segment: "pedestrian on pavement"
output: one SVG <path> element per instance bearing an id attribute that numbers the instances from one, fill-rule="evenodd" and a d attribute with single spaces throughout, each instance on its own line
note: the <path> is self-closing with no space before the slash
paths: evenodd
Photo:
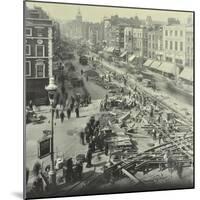
<path id="1" fill-rule="evenodd" d="M 61 111 L 60 115 L 61 123 L 63 123 L 64 119 L 65 116 L 63 111 Z"/>
<path id="2" fill-rule="evenodd" d="M 81 68 L 81 75 L 83 75 L 83 70 Z"/>
<path id="3" fill-rule="evenodd" d="M 28 104 L 30 110 L 33 110 L 33 103 L 31 99 L 29 102 L 29 106 Z"/>
<path id="4" fill-rule="evenodd" d="M 59 104 L 57 104 L 56 107 L 56 119 L 60 118 L 59 117 Z"/>
<path id="5" fill-rule="evenodd" d="M 93 136 L 90 144 L 89 143 L 89 148 L 91 148 L 93 154 L 95 151 L 95 136 Z"/>
<path id="6" fill-rule="evenodd" d="M 87 74 L 86 79 L 86 81 L 89 81 L 89 78 Z"/>
<path id="7" fill-rule="evenodd" d="M 71 108 L 69 106 L 67 109 L 67 116 L 69 120 L 71 116 Z"/>
<path id="8" fill-rule="evenodd" d="M 92 128 L 94 128 L 95 122 L 95 117 L 93 116 L 91 116 L 90 120 L 90 124 Z"/>
<path id="9" fill-rule="evenodd" d="M 90 147 L 87 152 L 86 158 L 87 162 L 86 168 L 88 168 L 92 167 L 92 162 L 91 164 L 92 156 L 92 151 Z"/>
<path id="10" fill-rule="evenodd" d="M 89 143 L 90 141 L 90 132 L 88 122 L 85 128 L 86 142 Z"/>
<path id="11" fill-rule="evenodd" d="M 73 111 L 74 107 L 74 105 L 71 101 L 70 106 L 70 110 Z"/>
<path id="12" fill-rule="evenodd" d="M 74 96 L 71 96 L 71 102 L 74 106 L 75 100 Z"/>
<path id="13" fill-rule="evenodd" d="M 71 158 L 67 160 L 67 165 L 66 163 L 67 168 L 66 175 L 66 180 L 70 182 L 74 181 L 73 180 L 74 175 L 73 170 L 73 162 L 72 158 Z"/>
<path id="14" fill-rule="evenodd" d="M 77 118 L 79 118 L 79 107 L 77 105 L 75 109 L 76 117 Z"/>
<path id="15" fill-rule="evenodd" d="M 85 145 L 85 140 L 84 142 L 85 138 L 85 134 L 82 130 L 80 133 L 81 144 L 84 145 Z"/>

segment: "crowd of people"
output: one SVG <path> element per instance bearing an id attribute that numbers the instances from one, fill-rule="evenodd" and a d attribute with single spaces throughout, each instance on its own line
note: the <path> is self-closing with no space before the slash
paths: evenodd
<path id="1" fill-rule="evenodd" d="M 80 110 L 80 106 L 81 98 L 79 96 L 73 97 L 75 96 L 70 96 L 72 97 L 68 100 L 68 104 L 64 105 L 57 104 L 55 108 L 56 115 L 56 119 L 59 119 L 59 117 L 62 123 L 63 123 L 66 116 L 67 116 L 67 119 L 70 119 L 71 117 L 72 112 L 74 111 L 77 119 L 78 118 L 80 117 L 79 110 Z M 66 115 L 65 117 L 65 113 L 66 111 Z"/>

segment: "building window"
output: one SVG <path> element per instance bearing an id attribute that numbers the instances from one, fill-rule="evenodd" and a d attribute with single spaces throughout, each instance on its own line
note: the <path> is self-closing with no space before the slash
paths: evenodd
<path id="1" fill-rule="evenodd" d="M 25 65 L 26 63 L 25 74 L 27 76 L 31 76 L 31 61 L 26 61 Z"/>
<path id="2" fill-rule="evenodd" d="M 183 51 L 183 42 L 180 42 L 180 51 Z"/>
<path id="3" fill-rule="evenodd" d="M 158 43 L 156 43 L 155 46 L 156 50 L 158 50 Z"/>
<path id="4" fill-rule="evenodd" d="M 31 55 L 31 46 L 30 45 L 26 45 L 26 55 Z"/>
<path id="5" fill-rule="evenodd" d="M 37 32 L 37 36 L 41 37 L 44 36 L 44 28 L 42 27 L 38 27 L 36 28 Z"/>
<path id="6" fill-rule="evenodd" d="M 165 30 L 165 36 L 168 36 L 168 30 Z"/>
<path id="7" fill-rule="evenodd" d="M 170 34 L 171 37 L 173 33 L 173 32 L 171 29 Z"/>
<path id="8" fill-rule="evenodd" d="M 175 36 L 177 36 L 177 29 L 175 32 Z"/>
<path id="9" fill-rule="evenodd" d="M 151 43 L 149 43 L 149 48 L 151 48 Z"/>
<path id="10" fill-rule="evenodd" d="M 42 63 L 37 63 L 36 66 L 36 77 L 40 78 L 44 78 L 45 76 L 45 64 L 41 62 Z"/>
<path id="11" fill-rule="evenodd" d="M 171 40 L 170 42 L 170 50 L 174 49 L 173 48 L 173 44 Z"/>
<path id="12" fill-rule="evenodd" d="M 175 42 L 175 49 L 177 52 L 178 48 L 178 44 L 176 40 Z"/>
<path id="13" fill-rule="evenodd" d="M 180 36 L 183 36 L 183 31 L 181 29 L 180 34 Z"/>
<path id="14" fill-rule="evenodd" d="M 32 36 L 32 29 L 30 28 L 26 28 L 25 31 L 26 36 Z"/>
<path id="15" fill-rule="evenodd" d="M 166 39 L 165 44 L 165 49 L 168 49 L 168 41 Z"/>
<path id="16" fill-rule="evenodd" d="M 45 50 L 44 45 L 36 45 L 36 56 L 39 57 L 44 57 L 45 55 Z"/>

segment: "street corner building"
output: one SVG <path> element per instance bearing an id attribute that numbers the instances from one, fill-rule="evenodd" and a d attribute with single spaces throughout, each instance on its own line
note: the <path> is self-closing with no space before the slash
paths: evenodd
<path id="1" fill-rule="evenodd" d="M 53 51 L 52 47 L 53 43 L 53 21 L 49 19 L 45 12 L 40 8 L 30 9 L 26 7 L 25 12 L 25 65 L 26 87 L 26 100 L 27 102 L 31 100 L 36 104 L 44 104 L 47 102 L 46 93 L 43 87 L 48 84 L 48 77 L 52 76 L 52 63 Z"/>
<path id="2" fill-rule="evenodd" d="M 24 1 L 24 114 L 24 198 L 28 199 L 39 198 L 121 193 L 194 188 L 194 99 L 194 70 L 194 12 L 190 11 L 119 7 L 46 2 Z"/>

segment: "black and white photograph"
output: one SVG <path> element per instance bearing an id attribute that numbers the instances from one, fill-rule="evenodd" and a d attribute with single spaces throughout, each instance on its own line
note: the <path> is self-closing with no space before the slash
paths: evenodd
<path id="1" fill-rule="evenodd" d="M 24 138 L 24 192 L 27 199 L 55 197 L 60 197 L 137 192 L 182 189 L 189 189 L 194 188 L 194 54 L 194 11 L 170 10 L 147 8 L 126 7 L 74 4 L 70 3 L 25 1 L 24 6 Z"/>

